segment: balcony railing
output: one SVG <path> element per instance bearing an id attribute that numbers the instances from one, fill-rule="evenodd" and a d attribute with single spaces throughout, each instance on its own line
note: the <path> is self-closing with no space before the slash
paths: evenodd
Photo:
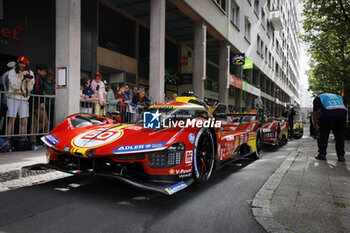
<path id="1" fill-rule="evenodd" d="M 282 14 L 280 10 L 275 10 L 270 12 L 270 20 L 274 28 L 274 30 L 277 30 L 278 31 L 283 29 L 282 16 Z"/>

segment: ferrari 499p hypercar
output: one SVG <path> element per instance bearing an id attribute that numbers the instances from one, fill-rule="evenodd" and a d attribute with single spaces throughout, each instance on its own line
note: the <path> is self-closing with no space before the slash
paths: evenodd
<path id="1" fill-rule="evenodd" d="M 300 121 L 295 123 L 294 122 L 293 131 L 293 137 L 296 138 L 302 138 L 303 136 L 304 128 L 304 124 Z"/>
<path id="2" fill-rule="evenodd" d="M 286 144 L 288 141 L 288 121 L 287 123 L 284 119 L 278 118 L 269 118 L 267 123 L 263 125 L 262 129 L 263 135 L 263 141 L 264 145 L 268 145 L 277 146 L 282 144 Z"/>
<path id="3" fill-rule="evenodd" d="M 108 118 L 89 114 L 75 114 L 70 116 L 48 134 L 41 138 L 48 147 L 47 157 L 48 163 L 32 165 L 29 169 L 38 169 L 49 168 L 73 174 L 86 175 L 97 175 L 114 178 L 137 187 L 170 195 L 183 189 L 195 182 L 201 184 L 208 180 L 214 171 L 228 162 L 250 154 L 259 157 L 262 143 L 262 133 L 260 129 L 260 124 L 255 118 L 248 121 L 234 122 L 227 120 L 226 106 L 219 104 L 213 112 L 200 98 L 192 97 L 179 97 L 173 102 L 164 102 L 153 105 L 143 113 L 143 118 L 132 124 L 120 124 Z"/>

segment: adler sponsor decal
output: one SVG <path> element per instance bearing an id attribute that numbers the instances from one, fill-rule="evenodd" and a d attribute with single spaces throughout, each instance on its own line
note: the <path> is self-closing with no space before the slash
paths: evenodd
<path id="1" fill-rule="evenodd" d="M 161 142 L 159 143 L 151 143 L 147 144 L 131 145 L 121 146 L 114 150 L 113 153 L 122 152 L 127 152 L 142 151 L 158 149 L 164 146 L 167 142 Z"/>

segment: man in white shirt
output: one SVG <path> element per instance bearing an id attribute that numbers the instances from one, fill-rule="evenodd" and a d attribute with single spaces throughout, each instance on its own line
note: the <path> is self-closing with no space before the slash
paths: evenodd
<path id="1" fill-rule="evenodd" d="M 13 134 L 13 128 L 14 122 L 18 113 L 20 120 L 20 133 L 25 135 L 27 127 L 27 119 L 29 116 L 29 106 L 28 101 L 30 92 L 33 88 L 34 82 L 34 73 L 29 70 L 29 62 L 27 58 L 22 56 L 17 59 L 15 67 L 9 71 L 8 79 L 9 77 L 9 92 L 7 102 L 8 110 L 7 114 L 8 118 L 8 123 L 7 134 L 9 135 Z"/>

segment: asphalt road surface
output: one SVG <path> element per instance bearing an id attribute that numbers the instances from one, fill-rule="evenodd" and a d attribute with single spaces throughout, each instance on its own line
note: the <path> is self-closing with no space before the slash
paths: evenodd
<path id="1" fill-rule="evenodd" d="M 0 231 L 33 233 L 44 232 L 75 232 L 161 232 L 198 232 L 202 233 L 211 232 L 264 232 L 263 228 L 252 218 L 251 203 L 255 195 L 268 178 L 276 170 L 286 157 L 297 145 L 297 139 L 278 150 L 265 149 L 262 156 L 259 160 L 241 160 L 229 165 L 214 173 L 207 183 L 200 186 L 194 185 L 172 196 L 166 196 L 162 194 L 132 188 L 117 181 L 103 178 L 69 177 L 34 186 L 26 187 L 0 193 Z"/>

